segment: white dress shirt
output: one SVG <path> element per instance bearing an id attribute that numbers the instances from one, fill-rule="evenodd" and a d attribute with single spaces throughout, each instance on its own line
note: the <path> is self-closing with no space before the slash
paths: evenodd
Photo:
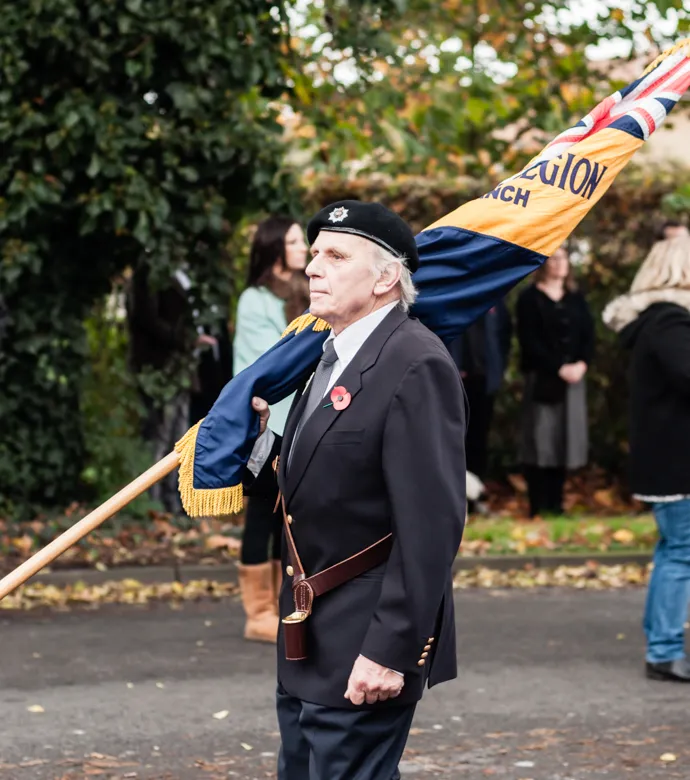
<path id="1" fill-rule="evenodd" d="M 336 335 L 331 331 L 328 337 L 324 342 L 324 350 L 328 341 L 333 341 L 335 350 L 338 358 L 333 366 L 328 386 L 324 394 L 329 392 L 368 338 L 389 313 L 398 305 L 398 301 L 386 305 L 355 322 Z M 275 440 L 275 434 L 268 428 L 256 441 L 248 462 L 247 467 L 254 476 L 258 476 L 270 454 Z M 306 386 L 304 392 L 309 392 Z"/>

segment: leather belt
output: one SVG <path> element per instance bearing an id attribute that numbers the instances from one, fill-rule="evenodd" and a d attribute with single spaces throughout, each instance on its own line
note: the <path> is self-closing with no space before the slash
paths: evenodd
<path id="1" fill-rule="evenodd" d="M 388 560 L 392 548 L 393 536 L 389 534 L 358 553 L 318 573 L 308 577 L 305 572 L 294 541 L 290 526 L 292 522 L 287 513 L 284 496 L 279 494 L 275 509 L 281 503 L 288 555 L 293 572 L 292 582 L 295 611 L 282 620 L 284 632 L 286 660 L 303 660 L 307 658 L 305 622 L 312 612 L 314 598 L 322 595 L 359 576 Z M 277 470 L 278 457 L 272 466 Z"/>

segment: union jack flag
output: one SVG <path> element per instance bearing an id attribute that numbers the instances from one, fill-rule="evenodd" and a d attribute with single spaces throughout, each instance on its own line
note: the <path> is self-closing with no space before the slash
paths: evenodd
<path id="1" fill-rule="evenodd" d="M 687 40 L 682 42 L 669 53 L 652 63 L 642 76 L 623 89 L 614 93 L 600 103 L 587 115 L 574 126 L 556 137 L 533 162 L 551 159 L 563 153 L 574 144 L 607 127 L 620 130 L 644 141 L 664 122 L 667 116 L 690 86 L 690 44 Z"/>

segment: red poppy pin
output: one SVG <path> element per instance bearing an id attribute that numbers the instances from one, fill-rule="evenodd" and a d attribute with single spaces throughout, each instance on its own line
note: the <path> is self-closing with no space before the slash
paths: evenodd
<path id="1" fill-rule="evenodd" d="M 346 409 L 350 404 L 352 397 L 351 395 L 344 386 L 335 386 L 331 392 L 330 398 L 333 406 L 336 411 L 340 411 Z"/>

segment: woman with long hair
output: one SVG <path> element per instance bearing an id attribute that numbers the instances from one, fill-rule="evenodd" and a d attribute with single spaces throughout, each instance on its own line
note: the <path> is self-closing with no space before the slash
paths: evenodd
<path id="1" fill-rule="evenodd" d="M 251 248 L 246 288 L 239 298 L 233 347 L 234 373 L 238 373 L 251 364 L 279 340 L 288 323 L 305 311 L 309 304 L 309 289 L 306 275 L 307 249 L 302 229 L 290 216 L 275 215 L 259 223 Z M 274 512 L 274 500 L 263 496 L 252 496 L 248 500 L 241 551 L 240 584 L 246 616 L 245 639 L 275 643 L 278 629 L 277 600 L 281 577 L 280 552 L 282 533 L 280 514 Z M 281 435 L 291 404 L 291 396 L 271 407 L 271 429 Z"/>
<path id="2" fill-rule="evenodd" d="M 585 298 L 575 287 L 571 276 L 569 256 L 564 247 L 560 247 L 534 275 L 534 283 L 522 292 L 517 302 L 517 330 L 521 354 L 521 366 L 525 379 L 519 456 L 528 486 L 531 516 L 561 514 L 566 471 L 584 466 L 587 462 L 588 440 L 585 376 L 592 358 L 594 341 L 593 321 Z"/>
<path id="3" fill-rule="evenodd" d="M 638 271 L 629 293 L 612 301 L 603 313 L 604 324 L 618 333 L 623 347 L 630 352 L 629 382 L 630 386 L 629 426 L 630 486 L 634 496 L 652 506 L 659 533 L 647 598 L 644 625 L 647 640 L 646 673 L 650 679 L 690 683 L 690 663 L 685 654 L 684 630 L 690 599 L 690 237 L 682 235 L 656 244 Z"/>

